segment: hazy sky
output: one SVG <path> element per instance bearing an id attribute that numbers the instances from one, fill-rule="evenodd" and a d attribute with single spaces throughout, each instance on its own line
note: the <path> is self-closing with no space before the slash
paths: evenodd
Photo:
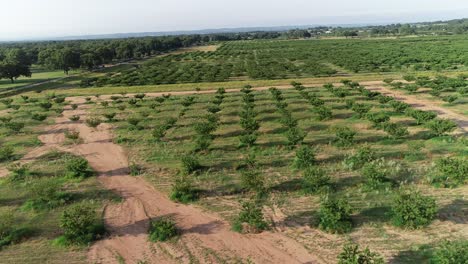
<path id="1" fill-rule="evenodd" d="M 0 40 L 45 37 L 114 33 L 184 30 L 229 27 L 277 26 L 286 25 L 375 23 L 403 21 L 401 22 L 468 17 L 468 0 L 320 0 L 166 0 L 4 0 L 0 0 Z"/>

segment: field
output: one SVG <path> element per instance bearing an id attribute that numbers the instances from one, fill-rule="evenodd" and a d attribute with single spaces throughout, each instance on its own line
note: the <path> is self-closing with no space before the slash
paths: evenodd
<path id="1" fill-rule="evenodd" d="M 187 48 L 152 58 L 74 76 L 38 86 L 27 92 L 0 100 L 0 263 L 76 263 L 269 263 L 336 263 L 342 249 L 351 242 L 381 255 L 388 263 L 427 263 L 446 240 L 465 242 L 468 235 L 467 170 L 468 142 L 466 138 L 467 124 L 466 36 L 394 39 L 280 40 L 232 41 L 216 46 Z M 89 225 L 106 228 L 107 232 L 90 233 L 84 242 L 74 243 L 64 224 L 64 215 L 82 205 L 95 215 Z M 177 228 L 177 237 L 165 242 L 155 242 L 147 235 L 160 219 L 171 219 Z M 415 221 L 398 219 L 396 203 L 412 200 L 421 208 L 408 207 Z M 34 80 L 61 77 L 58 72 L 35 73 Z M 341 215 L 334 225 L 330 219 Z"/>

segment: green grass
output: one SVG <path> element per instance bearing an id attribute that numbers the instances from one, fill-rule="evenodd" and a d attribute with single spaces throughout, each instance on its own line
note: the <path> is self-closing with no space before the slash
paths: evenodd
<path id="1" fill-rule="evenodd" d="M 67 76 L 63 71 L 59 70 L 53 71 L 55 70 L 47 71 L 49 70 L 34 69 L 33 67 L 32 71 L 32 75 L 30 78 L 26 77 L 21 77 L 17 79 L 14 83 L 11 83 L 11 81 L 6 79 L 1 79 L 0 82 L 0 91 L 4 91 L 9 88 L 17 88 L 23 86 L 29 85 L 34 83 L 38 83 L 53 79 L 65 77 Z M 72 71 L 68 74 L 72 75 L 78 72 Z"/>

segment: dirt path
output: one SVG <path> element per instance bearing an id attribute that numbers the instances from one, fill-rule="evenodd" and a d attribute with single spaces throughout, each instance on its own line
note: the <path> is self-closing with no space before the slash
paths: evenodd
<path id="1" fill-rule="evenodd" d="M 450 119 L 457 123 L 464 134 L 468 133 L 468 117 L 464 115 L 456 113 L 448 109 L 441 106 L 442 102 L 433 101 L 422 98 L 415 95 L 409 95 L 397 90 L 391 89 L 382 85 L 382 83 L 367 84 L 366 87 L 371 90 L 378 91 L 385 95 L 391 96 L 395 98 L 400 101 L 407 103 L 417 109 L 428 111 L 433 111 L 437 113 L 440 118 Z"/>
<path id="2" fill-rule="evenodd" d="M 38 138 L 45 144 L 27 155 L 26 160 L 35 158 L 52 149 L 70 152 L 85 157 L 93 168 L 98 174 L 99 181 L 107 188 L 119 193 L 123 199 L 122 203 L 108 205 L 104 212 L 104 221 L 111 235 L 106 239 L 96 242 L 88 252 L 89 263 L 118 263 L 120 259 L 128 263 L 137 263 L 142 260 L 148 263 L 212 263 L 244 261 L 250 260 L 256 263 L 317 263 L 318 259 L 313 256 L 300 244 L 294 240 L 280 233 L 266 232 L 256 235 L 242 235 L 231 231 L 228 223 L 215 215 L 205 212 L 194 206 L 177 204 L 171 201 L 163 194 L 154 189 L 151 185 L 141 178 L 129 176 L 127 156 L 122 148 L 112 142 L 111 126 L 107 124 L 102 124 L 96 129 L 90 128 L 83 123 L 89 105 L 83 104 L 85 100 L 78 98 L 71 98 L 72 102 L 80 105 L 76 110 L 66 109 L 63 113 L 63 117 L 56 118 L 56 124 L 49 126 L 44 134 Z M 181 233 L 181 237 L 175 242 L 153 244 L 148 242 L 147 233 L 150 219 L 161 216 L 170 216 L 174 218 Z M 79 130 L 83 143 L 77 145 L 63 146 L 65 130 Z M 72 122 L 67 118 L 72 115 L 81 115 L 81 120 L 77 122 Z"/>

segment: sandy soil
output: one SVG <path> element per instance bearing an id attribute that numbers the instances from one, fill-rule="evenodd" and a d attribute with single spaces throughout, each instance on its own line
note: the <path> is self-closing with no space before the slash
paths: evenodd
<path id="1" fill-rule="evenodd" d="M 111 126 L 107 124 L 102 124 L 96 129 L 89 128 L 84 122 L 88 105 L 84 104 L 84 100 L 79 98 L 68 98 L 80 106 L 75 110 L 68 109 L 64 111 L 63 116 L 56 119 L 56 124 L 48 127 L 45 133 L 38 138 L 45 144 L 27 155 L 23 160 L 25 162 L 41 155 L 50 150 L 55 149 L 66 151 L 85 157 L 93 168 L 98 174 L 98 179 L 105 187 L 114 191 L 122 196 L 123 202 L 115 204 L 109 204 L 104 210 L 104 219 L 106 226 L 110 233 L 109 237 L 94 244 L 90 249 L 88 256 L 90 263 L 117 263 L 119 259 L 124 259 L 126 263 L 137 263 L 141 260 L 147 263 L 191 263 L 195 260 L 201 263 L 212 263 L 244 261 L 250 260 L 256 263 L 315 263 L 320 262 L 313 256 L 299 243 L 283 234 L 274 232 L 266 232 L 256 235 L 242 235 L 231 231 L 228 223 L 217 216 L 203 211 L 195 206 L 177 204 L 171 201 L 163 194 L 154 189 L 151 185 L 141 178 L 129 176 L 127 156 L 123 149 L 112 142 Z M 163 216 L 169 216 L 174 218 L 181 232 L 181 236 L 176 242 L 161 243 L 155 244 L 148 242 L 147 233 L 150 219 Z M 62 146 L 65 130 L 77 130 L 84 142 L 76 145 Z M 81 120 L 77 122 L 72 122 L 67 118 L 72 115 L 81 115 Z"/>

